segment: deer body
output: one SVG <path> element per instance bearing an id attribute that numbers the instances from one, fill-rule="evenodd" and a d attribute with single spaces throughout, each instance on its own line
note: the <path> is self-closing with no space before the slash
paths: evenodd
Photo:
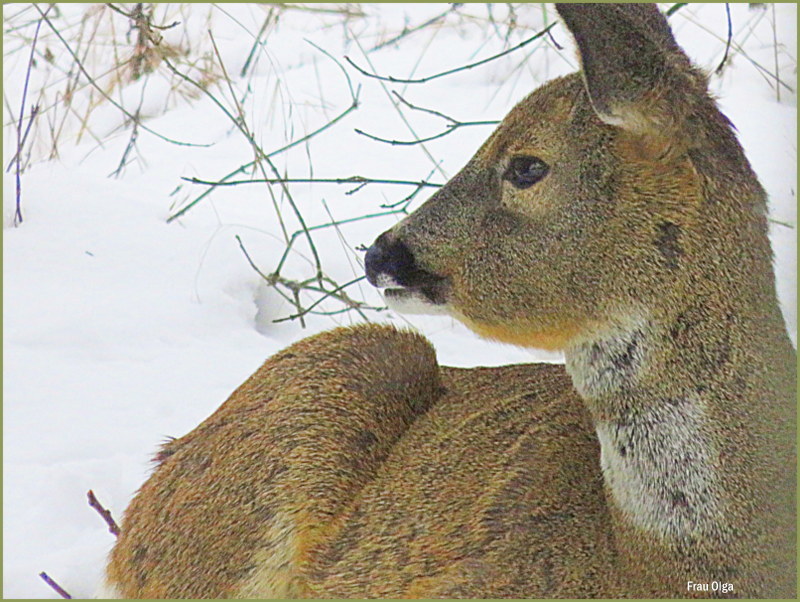
<path id="1" fill-rule="evenodd" d="M 482 335 L 515 344 L 565 350 L 566 366 L 536 365 L 464 370 L 438 366 L 431 346 L 415 334 L 377 326 L 340 329 L 307 339 L 274 356 L 196 430 L 164 446 L 155 472 L 130 505 L 108 567 L 108 586 L 124 597 L 664 597 L 691 596 L 795 597 L 796 593 L 795 436 L 796 358 L 775 297 L 764 193 L 726 120 L 707 93 L 705 77 L 691 66 L 655 5 L 559 5 L 559 12 L 578 42 L 583 72 L 550 82 L 519 103 L 458 176 L 407 219 L 379 237 L 366 256 L 367 275 L 398 308 L 413 304 L 448 312 Z M 691 584 L 731 584 L 708 592 Z"/>

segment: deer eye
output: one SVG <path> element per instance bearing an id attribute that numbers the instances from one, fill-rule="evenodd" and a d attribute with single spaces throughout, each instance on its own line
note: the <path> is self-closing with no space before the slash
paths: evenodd
<path id="1" fill-rule="evenodd" d="M 549 169 L 547 164 L 539 158 L 530 156 L 518 156 L 511 159 L 503 175 L 503 179 L 507 180 L 515 187 L 519 189 L 524 189 L 529 187 L 541 180 L 548 173 Z"/>

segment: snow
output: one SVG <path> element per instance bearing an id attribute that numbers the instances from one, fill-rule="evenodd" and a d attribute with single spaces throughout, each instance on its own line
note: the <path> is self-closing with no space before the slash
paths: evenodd
<path id="1" fill-rule="evenodd" d="M 218 406 L 268 355 L 313 332 L 361 320 L 353 313 L 308 317 L 305 329 L 297 321 L 271 322 L 292 313 L 292 307 L 262 282 L 244 258 L 236 234 L 261 270 L 271 272 L 284 249 L 272 202 L 263 184 L 220 188 L 175 222 L 165 220 L 204 189 L 180 180 L 182 176 L 216 180 L 253 158 L 252 147 L 207 96 L 189 100 L 175 93 L 167 78 L 152 76 L 113 92 L 116 102 L 135 108 L 141 96 L 146 125 L 161 135 L 210 147 L 175 146 L 141 130 L 130 163 L 119 178 L 108 177 L 117 167 L 131 135 L 117 109 L 103 103 L 90 114 L 94 137 L 66 127 L 56 159 L 47 161 L 46 144 L 37 138 L 33 163 L 22 176 L 23 225 L 13 228 L 14 173 L 4 176 L 3 237 L 4 301 L 4 596 L 10 598 L 57 598 L 37 575 L 45 570 L 76 598 L 93 595 L 114 538 L 85 500 L 90 488 L 118 519 L 150 468 L 149 459 L 163 438 L 187 433 Z M 268 152 L 318 129 L 353 103 L 345 69 L 358 96 L 359 107 L 329 129 L 273 159 L 278 170 L 295 178 L 364 176 L 441 182 L 454 175 L 491 131 L 492 126 L 468 126 L 424 146 L 391 146 L 359 136 L 354 130 L 406 141 L 413 136 L 390 99 L 394 90 L 415 105 L 435 109 L 462 120 L 497 120 L 540 82 L 576 68 L 568 34 L 559 26 L 552 31 L 563 52 L 544 39 L 490 64 L 418 85 L 385 84 L 362 76 L 344 62 L 345 55 L 367 70 L 402 77 L 428 75 L 497 53 L 542 29 L 541 5 L 518 8 L 518 29 L 505 41 L 506 26 L 488 23 L 486 5 L 468 5 L 451 12 L 443 21 L 366 55 L 363 51 L 447 10 L 448 5 L 365 5 L 365 17 L 287 10 L 270 30 L 250 76 L 238 77 L 269 7 L 249 5 L 173 6 L 162 22 L 183 21 L 195 47 L 207 45 L 208 24 L 239 95 L 249 90 L 243 107 L 255 139 Z M 784 88 L 779 103 L 769 71 L 775 72 L 772 11 L 731 4 L 735 40 L 730 67 L 711 81 L 771 199 L 771 217 L 792 227 L 772 224 L 779 293 L 791 335 L 796 342 L 796 95 Z M 367 312 L 368 318 L 418 327 L 435 343 L 440 363 L 463 366 L 560 360 L 559 356 L 481 341 L 450 319 Z M 399 201 L 411 191 L 403 187 L 371 185 L 348 195 L 355 186 L 296 184 L 290 190 L 309 225 L 338 220 L 381 211 L 379 204 Z M 400 216 L 383 216 L 314 232 L 325 271 L 340 284 L 361 275 L 359 244 L 368 244 Z M 723 55 L 726 25 L 723 5 L 703 5 L 680 10 L 671 20 L 679 41 L 699 64 L 713 71 Z M 780 77 L 793 90 L 796 86 L 796 4 L 776 5 Z M 28 50 L 5 55 L 4 86 L 10 108 L 19 109 Z M 445 120 L 403 107 L 403 114 L 420 138 L 443 131 Z M 300 236 L 284 275 L 298 279 L 312 276 L 309 249 Z M 352 296 L 381 306 L 380 297 L 363 282 L 347 289 Z M 30 90 L 57 83 L 60 75 L 36 68 Z M 15 151 L 15 141 L 7 109 L 3 148 L 6 165 Z M 274 190 L 290 232 L 298 228 L 287 199 Z M 64 22 L 80 20 L 87 6 L 61 5 Z M 211 88 L 234 111 L 226 83 Z M 42 43 L 58 53 L 58 42 L 42 28 Z M 179 44 L 182 35 L 179 27 L 164 33 L 166 41 Z M 507 8 L 496 4 L 492 12 L 499 21 L 507 16 Z M 6 16 L 22 11 L 21 5 L 4 5 Z M 422 191 L 411 206 L 417 207 L 430 192 Z M 331 310 L 342 308 L 330 300 L 320 307 Z M 328 51 L 338 64 L 308 42 Z"/>

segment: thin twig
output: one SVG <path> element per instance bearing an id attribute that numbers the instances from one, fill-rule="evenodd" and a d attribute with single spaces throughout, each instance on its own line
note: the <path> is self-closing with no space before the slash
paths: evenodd
<path id="1" fill-rule="evenodd" d="M 447 125 L 444 131 L 431 136 L 414 140 L 406 141 L 382 138 L 365 132 L 359 129 L 353 129 L 358 134 L 373 140 L 395 146 L 399 145 L 408 146 L 419 144 L 442 138 L 452 133 L 461 127 L 487 125 L 496 125 L 499 121 L 481 121 L 477 122 L 463 122 Z"/>
<path id="2" fill-rule="evenodd" d="M 267 180 L 267 175 L 262 163 L 266 163 L 277 177 L 281 177 L 277 169 L 255 140 L 246 123 L 245 118 L 238 119 L 223 105 L 221 101 L 204 86 L 176 68 L 168 59 L 164 58 L 163 63 L 177 76 L 195 87 L 212 100 L 244 137 L 250 145 L 256 157 L 252 164 L 261 170 L 263 177 Z M 302 216 L 287 188 L 284 185 L 283 190 L 298 221 L 303 225 L 304 221 Z M 278 207 L 277 201 L 273 195 L 272 200 L 280 226 L 285 238 L 288 239 L 288 235 L 282 215 Z M 318 268 L 320 263 L 313 241 L 309 237 L 309 243 Z M 228 84 L 231 85 L 229 78 Z"/>
<path id="3" fill-rule="evenodd" d="M 167 223 L 170 223 L 183 215 L 196 205 L 204 198 L 210 194 L 217 186 L 221 185 L 230 178 L 246 171 L 255 165 L 255 161 L 250 161 L 222 177 L 215 186 L 209 188 L 192 201 L 186 205 L 167 219 Z"/>
<path id="4" fill-rule="evenodd" d="M 41 14 L 43 19 L 63 45 L 67 51 L 72 57 L 80 71 L 87 79 L 92 86 L 111 104 L 120 111 L 127 117 L 133 121 L 134 117 L 130 112 L 118 103 L 96 82 L 88 72 L 80 59 L 75 53 L 59 31 L 41 10 L 38 5 L 34 4 L 34 8 Z M 140 123 L 140 127 L 144 130 L 169 143 L 180 146 L 201 147 L 208 147 L 212 144 L 205 144 L 185 142 L 172 139 L 163 135 Z"/>
<path id="5" fill-rule="evenodd" d="M 305 220 L 285 183 L 281 181 L 280 173 L 270 158 L 260 147 L 247 127 L 244 117 L 240 112 L 240 119 L 235 118 L 219 100 L 204 87 L 185 74 L 179 71 L 165 58 L 164 63 L 170 70 L 181 78 L 195 86 L 210 98 L 231 121 L 249 142 L 256 156 L 253 165 L 257 165 L 261 170 L 264 177 L 261 181 L 266 182 L 273 181 L 280 184 L 292 210 L 301 227 L 305 231 L 309 246 L 315 262 L 318 279 L 322 276 L 321 260 L 313 239 L 308 231 Z M 354 110 L 358 105 L 358 95 L 360 88 L 354 91 L 344 68 L 352 98 L 350 110 Z M 276 212 L 285 238 L 288 243 L 288 235 L 276 201 L 273 195 Z M 268 178 L 261 162 L 267 164 L 276 178 Z M 187 211 L 198 200 L 176 213 L 170 220 Z M 223 64 L 222 68 L 230 85 L 231 85 Z M 216 55 L 222 64 L 219 54 Z M 333 122 L 329 122 L 326 126 L 330 126 Z"/>
<path id="6" fill-rule="evenodd" d="M 365 273 L 363 261 L 360 261 L 356 254 L 356 259 L 360 265 L 356 268 L 350 255 L 352 251 L 352 247 L 348 242 L 340 225 L 348 221 L 360 221 L 369 217 L 364 215 L 348 220 L 337 220 L 324 198 L 322 198 L 321 202 L 330 220 L 329 224 L 323 224 L 324 228 L 331 225 L 334 229 L 344 252 L 344 256 L 354 275 L 358 273 Z M 364 320 L 369 322 L 369 318 L 358 306 L 353 309 Z M 359 284 L 358 289 L 360 298 L 364 298 L 365 296 L 361 286 Z M 400 209 L 393 212 L 383 212 L 386 213 L 399 213 Z"/>
<path id="7" fill-rule="evenodd" d="M 35 117 L 37 117 L 41 111 L 41 105 L 37 104 L 32 106 L 25 132 L 22 137 L 21 143 L 18 143 L 18 150 L 11 159 L 6 169 L 6 174 L 15 166 L 19 153 L 19 149 L 24 149 L 26 144 L 27 139 L 34 121 Z M 8 105 L 6 109 L 9 109 Z"/>
<path id="8" fill-rule="evenodd" d="M 261 37 L 264 33 L 271 22 L 274 12 L 274 7 L 271 7 L 259 31 L 254 40 L 254 42 L 240 72 L 240 77 L 244 78 L 256 54 L 257 49 L 261 41 Z"/>
<path id="9" fill-rule="evenodd" d="M 551 42 L 557 50 L 561 51 L 564 49 L 555 39 L 552 33 L 552 31 L 548 30 L 548 38 L 549 38 Z"/>
<path id="10" fill-rule="evenodd" d="M 128 13 L 117 7 L 111 3 L 106 3 L 106 6 L 116 12 L 132 20 L 136 20 L 136 15 L 133 13 Z M 161 26 L 153 24 L 152 22 L 148 22 L 148 27 L 153 29 L 167 30 L 176 27 L 181 23 L 179 21 L 175 21 L 168 25 Z"/>
<path id="11" fill-rule="evenodd" d="M 784 88 L 790 93 L 794 93 L 794 88 L 790 86 L 769 70 L 751 57 L 743 46 L 734 39 L 731 44 L 732 48 L 738 52 L 741 56 L 753 65 L 766 81 L 770 82 L 774 80 L 775 84 Z M 702 21 L 692 18 L 691 13 L 686 15 L 686 19 L 692 23 L 697 27 L 705 31 L 710 35 L 722 41 L 722 38 L 717 35 L 712 29 L 705 25 Z"/>
<path id="12" fill-rule="evenodd" d="M 322 53 L 334 62 L 343 74 L 346 80 L 351 97 L 357 105 L 357 102 L 360 91 L 360 86 L 354 90 L 350 76 L 346 68 L 334 56 L 324 49 L 308 39 L 304 38 L 305 41 L 317 50 Z"/>
<path id="13" fill-rule="evenodd" d="M 133 121 L 133 125 L 129 139 L 117 168 L 108 176 L 117 178 L 121 175 L 128 162 L 128 157 L 132 150 L 136 147 L 139 131 L 139 117 L 144 98 L 144 91 L 146 88 L 146 81 L 142 88 L 142 94 L 140 98 L 140 103 L 136 110 L 135 116 L 137 119 Z"/>
<path id="14" fill-rule="evenodd" d="M 218 48 L 212 31 L 209 28 L 208 34 L 211 41 L 212 47 L 222 70 L 223 77 L 227 84 L 233 102 L 237 110 L 239 122 L 245 127 L 246 122 L 243 108 L 237 99 L 234 91 L 232 82 L 228 74 Z M 247 136 L 252 140 L 252 135 Z"/>
<path id="15" fill-rule="evenodd" d="M 409 141 L 390 140 L 367 133 L 359 129 L 354 130 L 356 133 L 377 141 L 393 145 L 414 145 L 423 143 L 444 137 L 461 127 L 487 125 L 495 125 L 501 122 L 495 120 L 489 121 L 482 121 L 462 122 L 454 118 L 435 110 L 421 107 L 414 105 L 401 96 L 397 91 L 391 91 L 400 101 L 411 109 L 416 110 L 437 116 L 450 122 L 444 131 L 438 134 L 425 138 L 419 138 Z"/>
<path id="16" fill-rule="evenodd" d="M 345 288 L 363 280 L 367 277 L 363 276 L 360 276 L 344 284 L 338 286 L 331 291 L 325 291 L 326 294 L 318 299 L 307 308 L 293 315 L 273 320 L 274 323 L 278 323 L 295 319 L 301 318 L 305 315 L 312 312 L 313 309 L 328 298 L 332 297 L 337 298 L 337 294 Z"/>
<path id="17" fill-rule="evenodd" d="M 478 125 L 495 125 L 501 122 L 497 120 L 492 120 L 469 122 L 462 122 L 439 111 L 418 106 L 411 103 L 394 90 L 393 93 L 400 101 L 411 109 L 416 110 L 437 116 L 446 120 L 455 125 L 461 124 Z"/>
<path id="18" fill-rule="evenodd" d="M 29 83 L 32 68 L 35 49 L 42 22 L 45 18 L 51 7 L 49 7 L 42 15 L 38 21 L 31 47 L 31 51 L 27 67 L 25 80 L 21 102 L 17 132 L 16 167 L 15 171 L 16 187 L 16 204 L 14 218 L 14 227 L 20 225 L 23 221 L 21 209 L 21 168 L 22 146 L 22 126 Z M 36 113 L 32 109 L 30 122 L 31 124 Z"/>
<path id="19" fill-rule="evenodd" d="M 104 520 L 108 526 L 109 532 L 118 537 L 120 533 L 120 529 L 109 510 L 102 506 L 95 496 L 92 490 L 89 490 L 87 494 L 89 505 L 97 511 Z"/>
<path id="20" fill-rule="evenodd" d="M 282 318 L 274 319 L 273 323 L 277 323 L 290 320 L 299 319 L 302 327 L 306 327 L 304 317 L 309 314 L 320 315 L 334 315 L 353 310 L 364 316 L 360 309 L 380 311 L 384 308 L 370 306 L 362 302 L 356 301 L 343 292 L 343 289 L 363 279 L 363 276 L 340 286 L 331 279 L 325 276 L 312 278 L 304 281 L 296 281 L 280 276 L 277 271 L 267 275 L 259 269 L 246 249 L 240 237 L 236 235 L 236 239 L 251 268 L 272 288 L 288 302 L 296 308 L 296 313 Z M 330 311 L 313 311 L 316 306 L 329 297 L 347 305 L 345 309 Z M 303 309 L 299 294 L 302 290 L 323 295 L 308 307 Z M 332 290 L 324 287 L 321 283 L 327 283 L 336 286 Z M 290 292 L 291 296 L 277 287 L 282 286 Z M 319 281 L 319 286 L 312 284 Z M 297 234 L 303 234 L 300 230 Z"/>
<path id="21" fill-rule="evenodd" d="M 274 281 L 272 277 L 265 274 L 258 268 L 245 248 L 240 236 L 237 234 L 235 237 L 241 250 L 245 256 L 252 269 L 258 273 L 264 280 L 271 284 L 274 284 Z"/>
<path id="22" fill-rule="evenodd" d="M 384 93 L 392 104 L 398 115 L 414 138 L 418 140 L 420 137 L 402 110 L 399 104 L 390 92 L 385 82 L 378 81 Z M 441 162 L 436 159 L 424 143 L 420 143 L 419 147 L 431 162 L 435 170 L 437 170 L 443 178 L 448 179 L 448 175 L 441 166 Z M 376 70 L 371 60 L 369 55 L 364 49 L 358 38 L 354 37 L 354 41 L 373 72 Z M 416 65 L 412 72 L 416 72 Z"/>
<path id="23" fill-rule="evenodd" d="M 217 181 L 210 181 L 204 180 L 194 177 L 181 177 L 181 179 L 190 183 L 211 186 L 233 186 L 259 183 L 276 184 L 309 183 L 352 184 L 362 185 L 371 184 L 405 185 L 410 186 L 438 188 L 442 187 L 442 184 L 433 183 L 423 180 L 417 181 L 369 178 L 361 176 L 352 176 L 341 178 L 278 178 L 239 180 Z"/>
<path id="24" fill-rule="evenodd" d="M 234 235 L 241 250 L 252 269 L 271 287 L 275 289 L 283 298 L 296 307 L 299 312 L 303 311 L 299 298 L 299 294 L 298 284 L 281 277 L 276 273 L 269 275 L 264 274 L 255 263 L 247 251 L 239 235 Z M 277 288 L 278 282 L 295 293 L 291 298 Z M 305 321 L 301 318 L 301 327 L 305 328 Z"/>
<path id="25" fill-rule="evenodd" d="M 778 46 L 776 28 L 775 7 L 774 2 L 771 7 L 772 11 L 773 49 L 775 68 L 775 76 L 778 83 L 781 83 L 779 70 L 778 51 Z M 776 99 L 779 104 L 781 100 L 780 91 L 780 86 L 776 84 Z"/>
<path id="26" fill-rule="evenodd" d="M 725 3 L 725 6 L 727 18 L 727 38 L 724 55 L 721 61 L 715 71 L 716 74 L 720 74 L 722 71 L 728 59 L 729 51 L 731 46 L 732 36 L 732 22 L 729 3 Z"/>
<path id="27" fill-rule="evenodd" d="M 404 27 L 403 31 L 394 37 L 371 48 L 368 52 L 372 52 L 396 43 L 403 38 L 421 30 L 431 25 L 440 21 L 452 12 L 458 10 L 461 6 L 458 4 L 452 4 L 447 10 L 416 26 L 411 28 Z"/>
<path id="28" fill-rule="evenodd" d="M 430 114 L 437 116 L 453 123 L 457 123 L 459 121 L 447 115 L 435 110 L 422 107 L 413 104 L 407 100 L 401 95 L 395 91 L 391 91 L 398 99 L 401 102 L 411 109 Z"/>
<path id="29" fill-rule="evenodd" d="M 310 133 L 289 143 L 282 147 L 265 155 L 267 158 L 271 158 L 309 140 L 311 138 L 331 127 L 350 113 L 358 108 L 357 97 L 352 104 L 340 114 L 322 126 Z M 200 202 L 204 198 L 212 192 L 215 188 L 211 188 L 186 205 L 167 219 L 167 224 L 183 215 Z M 221 178 L 220 182 L 224 182 L 228 179 L 246 171 L 255 165 L 257 161 L 253 160 L 243 165 Z"/>
<path id="30" fill-rule="evenodd" d="M 788 228 L 789 229 L 794 229 L 794 225 L 788 222 L 786 222 L 779 220 L 771 218 L 768 218 L 768 221 L 777 225 Z"/>
<path id="31" fill-rule="evenodd" d="M 458 72 L 468 70 L 484 64 L 516 51 L 547 34 L 556 23 L 552 23 L 543 30 L 513 47 L 482 60 L 438 73 L 427 77 L 410 79 L 402 78 L 396 78 L 392 76 L 383 76 L 373 73 L 367 71 L 358 65 L 348 57 L 344 57 L 348 63 L 365 76 L 386 82 L 397 83 L 414 84 L 423 83 Z"/>
<path id="32" fill-rule="evenodd" d="M 413 200 L 420 192 L 425 187 L 421 186 L 417 186 L 412 192 L 402 199 L 393 203 L 385 203 L 380 205 L 381 208 L 386 209 L 396 209 L 400 206 L 403 213 L 407 213 L 408 208 Z M 424 181 L 425 181 L 433 175 L 435 169 L 432 169 L 426 177 Z"/>
<path id="33" fill-rule="evenodd" d="M 408 215 L 407 204 L 403 207 L 397 208 L 401 203 L 397 203 L 390 207 L 383 206 L 387 211 L 376 213 L 366 214 L 351 218 L 347 218 L 339 220 L 333 220 L 329 222 L 308 227 L 309 231 L 319 230 L 331 227 L 337 228 L 341 225 L 376 218 L 399 214 Z M 275 269 L 275 273 L 280 273 L 296 239 L 304 232 L 301 230 L 296 230 L 292 235 L 284 250 L 283 254 Z M 327 208 L 327 204 L 323 201 L 323 206 Z"/>
<path id="34" fill-rule="evenodd" d="M 39 575 L 44 581 L 64 599 L 72 599 L 72 596 L 68 593 L 56 582 L 45 572 L 41 572 Z"/>
<path id="35" fill-rule="evenodd" d="M 668 9 L 665 13 L 666 17 L 670 17 L 684 7 L 688 5 L 688 3 L 676 3 Z"/>

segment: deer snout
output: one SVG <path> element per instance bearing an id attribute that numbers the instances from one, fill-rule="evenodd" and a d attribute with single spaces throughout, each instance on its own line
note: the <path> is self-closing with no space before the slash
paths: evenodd
<path id="1" fill-rule="evenodd" d="M 385 289 L 384 294 L 389 305 L 399 311 L 406 313 L 438 313 L 431 308 L 445 303 L 445 279 L 422 268 L 417 264 L 413 252 L 406 243 L 391 231 L 387 231 L 380 236 L 367 251 L 365 259 L 365 270 L 367 279 L 373 286 Z"/>
<path id="2" fill-rule="evenodd" d="M 395 287 L 402 287 L 411 288 L 421 285 L 431 275 L 418 267 L 413 254 L 406 244 L 394 236 L 388 231 L 379 236 L 366 253 L 365 264 L 366 277 L 372 285 L 380 288 Z"/>

